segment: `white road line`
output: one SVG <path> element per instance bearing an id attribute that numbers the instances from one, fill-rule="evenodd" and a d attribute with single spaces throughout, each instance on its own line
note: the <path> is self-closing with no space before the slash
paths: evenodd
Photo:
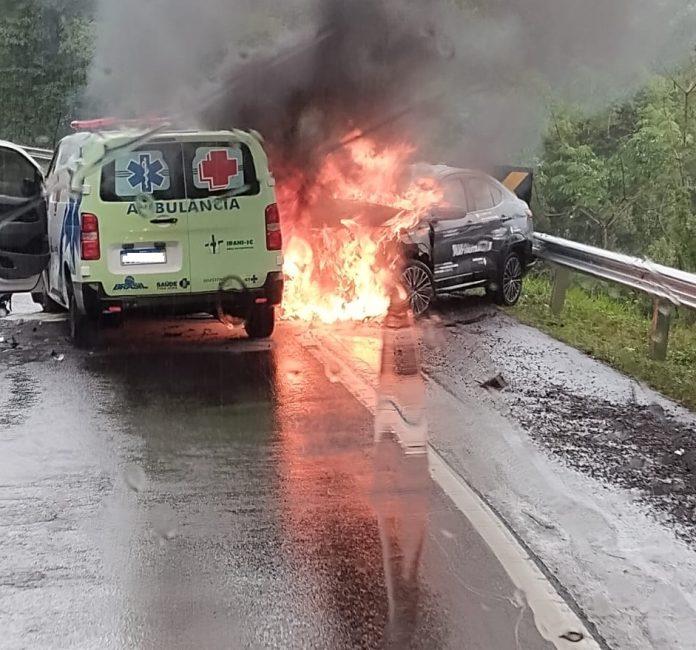
<path id="1" fill-rule="evenodd" d="M 432 445 L 428 445 L 430 471 L 433 479 L 470 522 L 504 568 L 514 585 L 523 593 L 534 617 L 535 624 L 541 636 L 561 650 L 581 649 L 586 650 L 601 648 L 580 618 L 569 606 L 506 525 L 464 479 L 455 472 Z M 338 379 L 353 396 L 374 415 L 376 399 L 374 383 L 368 380 L 366 368 L 360 369 L 341 344 L 329 334 L 322 332 L 302 334 L 301 343 L 323 366 L 341 360 Z M 572 632 L 583 636 L 579 641 L 571 641 Z M 562 636 L 571 634 L 569 639 Z"/>

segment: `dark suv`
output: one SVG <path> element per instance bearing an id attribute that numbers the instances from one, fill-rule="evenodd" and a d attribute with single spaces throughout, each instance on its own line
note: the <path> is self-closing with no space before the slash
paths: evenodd
<path id="1" fill-rule="evenodd" d="M 424 173 L 423 165 L 416 169 L 419 176 L 426 175 L 435 179 L 443 189 L 446 208 L 433 207 L 422 219 L 417 226 L 401 236 L 407 259 L 402 276 L 414 314 L 423 314 L 439 295 L 483 286 L 497 304 L 513 305 L 520 299 L 523 278 L 533 258 L 532 248 L 533 226 L 532 215 L 528 203 L 507 187 L 527 187 L 526 199 L 531 196 L 531 177 L 528 172 L 508 170 L 500 176 L 505 184 L 482 172 L 441 166 L 428 166 Z M 522 197 L 526 194 L 517 190 Z"/>

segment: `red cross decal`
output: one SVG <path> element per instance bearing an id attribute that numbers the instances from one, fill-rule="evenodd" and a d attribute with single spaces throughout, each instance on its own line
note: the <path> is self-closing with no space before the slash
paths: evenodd
<path id="1" fill-rule="evenodd" d="M 228 158 L 228 150 L 224 149 L 210 150 L 205 159 L 200 162 L 198 166 L 198 173 L 200 181 L 206 183 L 210 190 L 215 190 L 228 189 L 230 178 L 237 175 L 239 171 L 239 166 L 237 158 Z"/>

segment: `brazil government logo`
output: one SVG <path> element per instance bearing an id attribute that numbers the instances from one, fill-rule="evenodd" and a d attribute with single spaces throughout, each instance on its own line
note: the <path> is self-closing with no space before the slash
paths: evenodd
<path id="1" fill-rule="evenodd" d="M 115 291 L 139 290 L 143 290 L 149 288 L 141 282 L 137 282 L 133 276 L 126 276 L 123 282 L 115 285 L 113 289 Z"/>

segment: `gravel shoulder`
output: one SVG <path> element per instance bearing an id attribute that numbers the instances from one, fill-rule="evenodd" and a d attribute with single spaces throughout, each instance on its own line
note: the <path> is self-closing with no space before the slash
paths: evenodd
<path id="1" fill-rule="evenodd" d="M 424 322 L 423 367 L 431 379 L 431 433 L 435 447 L 479 490 L 566 589 L 612 647 L 696 647 L 696 546 L 694 542 L 696 494 L 693 451 L 696 447 L 696 417 L 687 410 L 603 364 L 519 322 L 477 298 L 445 302 L 431 321 Z M 498 388 L 484 388 L 480 385 L 494 377 Z"/>
<path id="2" fill-rule="evenodd" d="M 692 542 L 696 528 L 696 415 L 638 382 L 532 328 L 521 325 L 513 318 L 488 306 L 482 301 L 473 300 L 461 310 L 461 303 L 446 303 L 439 316 L 443 332 L 442 346 L 424 345 L 425 366 L 436 376 L 455 382 L 474 396 L 480 391 L 480 383 L 501 374 L 507 384 L 492 401 L 500 411 L 510 415 L 533 440 L 571 467 L 601 481 L 629 490 L 633 498 L 654 510 L 656 518 L 673 523 L 675 532 L 688 542 Z"/>

